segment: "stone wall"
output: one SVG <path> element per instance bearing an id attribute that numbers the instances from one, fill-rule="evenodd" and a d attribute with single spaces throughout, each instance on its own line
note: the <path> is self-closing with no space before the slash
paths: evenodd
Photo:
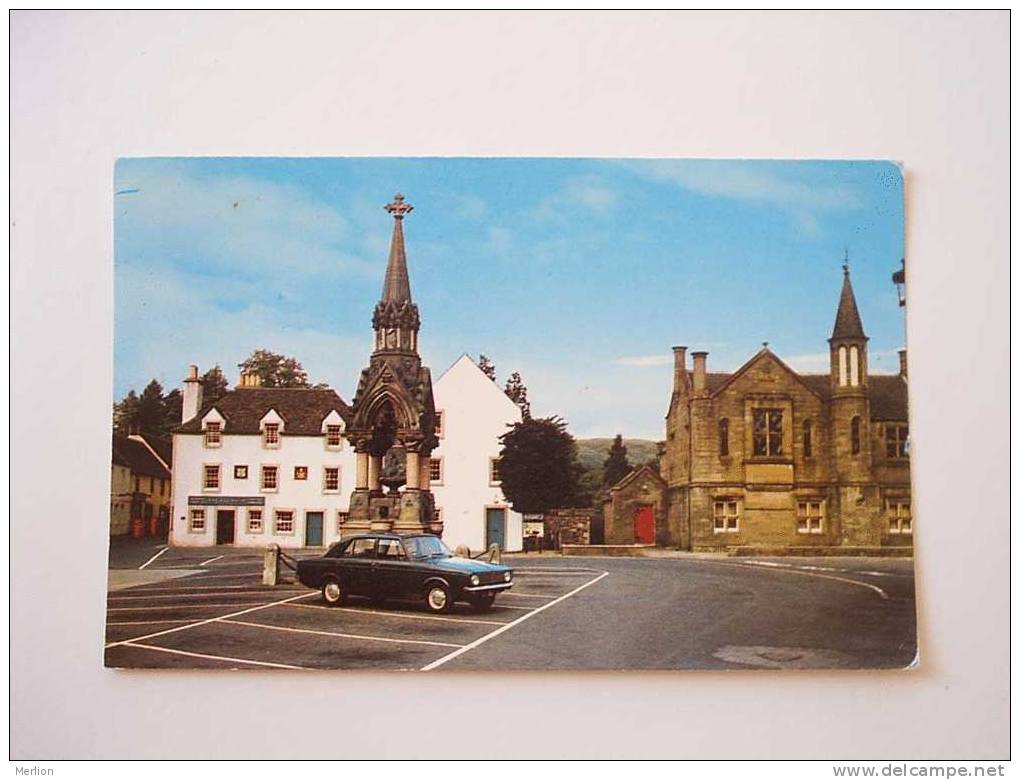
<path id="1" fill-rule="evenodd" d="M 546 539 L 551 541 L 557 549 L 562 545 L 589 545 L 591 541 L 591 527 L 595 510 L 583 508 L 550 509 L 544 516 L 544 526 Z"/>

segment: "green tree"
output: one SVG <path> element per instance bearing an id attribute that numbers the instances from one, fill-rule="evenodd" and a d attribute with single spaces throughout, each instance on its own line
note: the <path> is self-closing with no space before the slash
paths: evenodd
<path id="1" fill-rule="evenodd" d="M 515 424 L 500 439 L 502 446 L 499 465 L 502 491 L 516 511 L 527 514 L 545 512 L 552 508 L 576 506 L 580 497 L 578 483 L 580 472 L 574 439 L 566 429 L 566 423 L 558 417 L 536 419 L 530 418 Z"/>
<path id="2" fill-rule="evenodd" d="M 180 389 L 175 388 L 165 395 L 163 402 L 163 422 L 158 435 L 163 438 L 170 438 L 175 428 L 181 424 L 183 401 L 182 393 Z"/>
<path id="3" fill-rule="evenodd" d="M 204 373 L 200 378 L 203 391 L 203 405 L 213 403 L 221 398 L 229 390 L 229 383 L 218 363 Z"/>
<path id="4" fill-rule="evenodd" d="M 258 375 L 263 387 L 309 387 L 308 377 L 300 362 L 295 358 L 281 355 L 265 349 L 256 349 L 249 358 L 237 365 L 242 373 L 254 373 Z"/>
<path id="5" fill-rule="evenodd" d="M 496 382 L 496 371 L 493 363 L 485 354 L 479 354 L 478 362 L 478 366 L 484 374 L 490 378 L 494 382 Z"/>
<path id="6" fill-rule="evenodd" d="M 123 435 L 127 435 L 132 432 L 138 419 L 138 415 L 139 399 L 137 394 L 132 388 L 120 402 L 114 403 L 113 410 L 113 425 L 116 432 Z"/>
<path id="7" fill-rule="evenodd" d="M 632 467 L 627 458 L 627 449 L 623 442 L 622 435 L 617 434 L 608 452 L 608 456 L 603 465 L 602 487 L 612 487 L 630 472 Z"/>
<path id="8" fill-rule="evenodd" d="M 530 404 L 527 395 L 527 389 L 519 373 L 514 371 L 508 379 L 505 386 L 504 392 L 521 410 L 523 419 L 527 420 L 531 418 Z"/>

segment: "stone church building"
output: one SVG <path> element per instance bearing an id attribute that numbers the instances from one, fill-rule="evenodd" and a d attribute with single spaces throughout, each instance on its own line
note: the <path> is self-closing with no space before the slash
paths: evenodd
<path id="1" fill-rule="evenodd" d="M 846 552 L 912 544 L 911 497 L 908 434 L 906 352 L 901 350 L 899 375 L 873 375 L 868 368 L 868 343 L 856 302 L 847 266 L 829 346 L 830 370 L 826 374 L 802 374 L 793 370 L 765 346 L 733 374 L 707 371 L 707 352 L 692 352 L 692 371 L 687 368 L 686 347 L 674 347 L 674 377 L 658 471 L 650 467 L 637 468 L 610 490 L 604 512 L 606 544 L 652 544 L 696 551 L 797 552 L 799 548 L 840 548 Z"/>

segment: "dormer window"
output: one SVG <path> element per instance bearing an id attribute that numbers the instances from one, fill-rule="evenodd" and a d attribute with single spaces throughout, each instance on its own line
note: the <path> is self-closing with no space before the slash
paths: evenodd
<path id="1" fill-rule="evenodd" d="M 210 421 L 205 424 L 205 439 L 204 443 L 206 447 L 220 447 L 222 442 L 222 423 Z"/>
<path id="2" fill-rule="evenodd" d="M 267 447 L 278 447 L 280 444 L 280 427 L 279 423 L 265 423 L 263 427 L 263 445 Z"/>
<path id="3" fill-rule="evenodd" d="M 342 442 L 342 429 L 340 425 L 331 424 L 326 426 L 326 447 L 333 449 L 340 449 Z"/>

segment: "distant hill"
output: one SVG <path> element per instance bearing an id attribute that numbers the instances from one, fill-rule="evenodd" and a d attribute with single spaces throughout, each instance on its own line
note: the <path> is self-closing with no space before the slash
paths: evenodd
<path id="1" fill-rule="evenodd" d="M 587 471 L 601 470 L 613 441 L 613 438 L 589 438 L 585 439 L 576 439 L 579 460 L 583 468 Z M 657 459 L 657 441 L 642 439 L 630 439 L 624 438 L 624 444 L 627 449 L 627 459 L 633 467 L 652 461 Z"/>

